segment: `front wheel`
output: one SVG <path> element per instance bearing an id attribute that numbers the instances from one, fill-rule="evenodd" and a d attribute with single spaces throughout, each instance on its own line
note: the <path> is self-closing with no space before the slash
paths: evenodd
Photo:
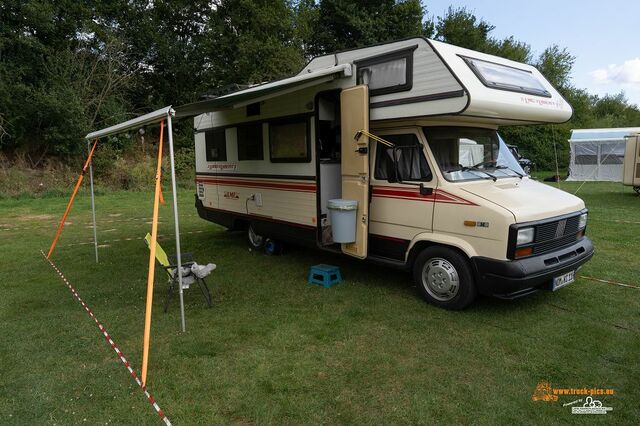
<path id="1" fill-rule="evenodd" d="M 457 251 L 447 247 L 433 246 L 425 249 L 418 255 L 413 267 L 413 277 L 420 293 L 429 303 L 446 309 L 459 310 L 466 308 L 475 300 L 477 293 L 468 259 Z"/>

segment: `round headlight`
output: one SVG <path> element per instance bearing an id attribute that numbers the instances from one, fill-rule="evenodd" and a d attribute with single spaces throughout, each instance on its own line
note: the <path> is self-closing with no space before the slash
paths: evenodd
<path id="1" fill-rule="evenodd" d="M 587 213 L 580 214 L 578 227 L 579 229 L 583 229 L 586 227 L 587 221 Z"/>
<path id="2" fill-rule="evenodd" d="M 517 236 L 517 240 L 516 242 L 518 246 L 528 244 L 532 242 L 533 242 L 535 233 L 533 227 L 530 227 L 526 228 L 522 228 L 518 230 Z"/>

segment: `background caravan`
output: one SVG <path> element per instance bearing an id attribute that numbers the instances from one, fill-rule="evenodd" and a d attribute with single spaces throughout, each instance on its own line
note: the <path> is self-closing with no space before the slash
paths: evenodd
<path id="1" fill-rule="evenodd" d="M 236 229 L 246 229 L 251 244 L 258 246 L 268 237 L 290 241 L 411 270 L 420 292 L 430 303 L 458 310 L 469 305 L 478 293 L 513 299 L 543 288 L 555 290 L 574 281 L 576 270 L 593 255 L 593 245 L 585 235 L 587 213 L 582 199 L 528 178 L 496 130 L 499 125 L 564 122 L 572 116 L 572 108 L 534 67 L 423 38 L 415 38 L 320 56 L 311 60 L 298 75 L 182 107 L 211 111 L 194 118 L 197 184 L 196 205 L 200 217 Z M 333 242 L 328 200 L 343 199 L 356 201 L 355 234 L 351 242 L 339 244 Z"/>

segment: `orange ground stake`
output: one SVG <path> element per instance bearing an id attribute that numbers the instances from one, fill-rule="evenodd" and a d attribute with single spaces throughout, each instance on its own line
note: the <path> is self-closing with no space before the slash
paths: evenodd
<path id="1" fill-rule="evenodd" d="M 160 124 L 160 137 L 158 149 L 158 159 L 156 173 L 156 180 L 154 201 L 152 223 L 151 239 L 150 244 L 149 267 L 147 287 L 145 320 L 143 344 L 143 352 L 141 378 L 143 388 L 146 384 L 150 338 L 151 319 L 155 268 L 155 258 L 157 238 L 157 228 L 158 222 L 159 206 L 161 195 L 161 167 L 163 143 L 164 123 L 163 119 Z"/>
<path id="2" fill-rule="evenodd" d="M 70 200 L 65 211 L 61 221 L 58 227 L 56 234 L 48 252 L 47 257 L 49 259 L 56 245 L 65 223 L 69 212 L 74 201 L 75 197 L 84 178 L 85 172 L 91 161 L 91 159 L 98 142 L 98 140 L 96 139 L 85 163 L 81 173 L 75 186 Z"/>

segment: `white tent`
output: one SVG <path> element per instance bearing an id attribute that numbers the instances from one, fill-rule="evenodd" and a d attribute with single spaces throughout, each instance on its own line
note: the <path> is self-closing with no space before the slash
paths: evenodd
<path id="1" fill-rule="evenodd" d="M 626 137 L 640 132 L 640 127 L 632 128 L 584 129 L 572 130 L 571 139 L 569 139 L 570 148 L 569 181 L 622 181 L 625 150 Z"/>

